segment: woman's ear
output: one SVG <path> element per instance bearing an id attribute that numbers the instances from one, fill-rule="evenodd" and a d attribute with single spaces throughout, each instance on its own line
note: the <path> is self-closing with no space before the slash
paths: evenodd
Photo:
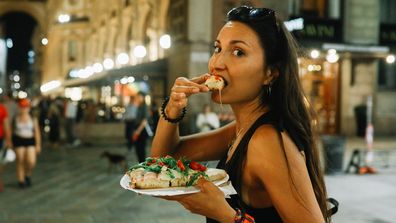
<path id="1" fill-rule="evenodd" d="M 276 68 L 267 68 L 266 75 L 265 80 L 264 78 L 264 83 L 262 84 L 266 85 L 270 85 L 268 84 L 272 83 L 278 78 L 279 74 L 279 70 Z"/>

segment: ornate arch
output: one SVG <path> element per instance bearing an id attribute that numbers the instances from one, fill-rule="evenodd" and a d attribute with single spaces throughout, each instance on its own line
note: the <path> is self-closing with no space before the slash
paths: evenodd
<path id="1" fill-rule="evenodd" d="M 44 3 L 40 3 L 20 2 L 0 2 L 0 16 L 10 12 L 21 12 L 25 13 L 29 15 L 36 20 L 40 30 L 45 33 L 47 29 L 47 20 L 46 15 L 47 15 Z"/>

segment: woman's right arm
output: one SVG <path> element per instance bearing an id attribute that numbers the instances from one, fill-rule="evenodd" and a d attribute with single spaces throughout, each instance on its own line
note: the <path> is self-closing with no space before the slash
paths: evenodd
<path id="1" fill-rule="evenodd" d="M 233 136 L 235 126 L 232 124 L 211 132 L 203 134 L 197 134 L 185 137 L 179 137 L 179 125 L 174 123 L 170 123 L 161 116 L 157 128 L 152 144 L 151 156 L 157 156 L 172 155 L 176 157 L 184 156 L 190 159 L 199 161 L 204 160 L 217 159 L 227 148 L 228 142 Z M 187 106 L 189 96 L 202 92 L 207 92 L 210 90 L 202 83 L 204 83 L 208 74 L 204 74 L 196 78 L 191 79 L 183 78 L 177 78 L 171 90 L 169 101 L 165 109 L 166 116 L 172 119 L 178 118 L 182 113 L 183 108 Z M 217 140 L 220 138 L 225 140 Z"/>

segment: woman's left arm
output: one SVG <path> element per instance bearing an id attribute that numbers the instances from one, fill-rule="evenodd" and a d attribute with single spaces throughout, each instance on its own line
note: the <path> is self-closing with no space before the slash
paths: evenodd
<path id="1" fill-rule="evenodd" d="M 283 140 L 284 146 L 284 152 L 277 131 L 271 126 L 264 125 L 257 130 L 250 141 L 245 173 L 247 172 L 252 178 L 254 183 L 262 186 L 268 193 L 272 203 L 278 212 L 284 222 L 291 223 L 298 222 L 313 223 L 325 223 L 324 219 L 318 203 L 316 199 L 309 175 L 305 163 L 305 159 L 293 142 L 285 133 L 280 134 Z"/>
<path id="2" fill-rule="evenodd" d="M 41 150 L 41 136 L 40 129 L 38 121 L 38 119 L 36 118 L 33 119 L 34 125 L 34 132 L 35 144 L 36 142 L 35 146 L 37 154 L 40 154 Z"/>

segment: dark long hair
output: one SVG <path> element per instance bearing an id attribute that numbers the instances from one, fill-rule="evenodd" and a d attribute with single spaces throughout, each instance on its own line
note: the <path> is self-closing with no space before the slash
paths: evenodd
<path id="1" fill-rule="evenodd" d="M 268 106 L 276 117 L 277 121 L 282 122 L 285 130 L 289 133 L 294 143 L 298 146 L 300 151 L 304 151 L 306 159 L 306 164 L 315 195 L 323 216 L 327 222 L 330 222 L 330 217 L 327 213 L 328 206 L 326 200 L 327 194 L 322 172 L 320 166 L 318 149 L 315 143 L 313 127 L 311 122 L 314 114 L 313 110 L 309 105 L 306 99 L 299 79 L 297 57 L 297 46 L 296 42 L 290 33 L 281 22 L 277 19 L 274 10 L 263 8 L 256 8 L 245 6 L 241 6 L 231 10 L 227 16 L 227 21 L 237 21 L 245 24 L 255 31 L 260 40 L 260 43 L 264 50 L 265 63 L 269 69 L 277 69 L 280 75 L 271 84 L 271 92 L 268 91 L 268 86 L 264 86 L 260 97 L 262 106 Z M 287 158 L 286 153 L 283 147 L 286 160 Z M 288 164 L 288 169 L 290 173 L 290 167 Z M 294 182 L 292 178 L 293 186 Z"/>

